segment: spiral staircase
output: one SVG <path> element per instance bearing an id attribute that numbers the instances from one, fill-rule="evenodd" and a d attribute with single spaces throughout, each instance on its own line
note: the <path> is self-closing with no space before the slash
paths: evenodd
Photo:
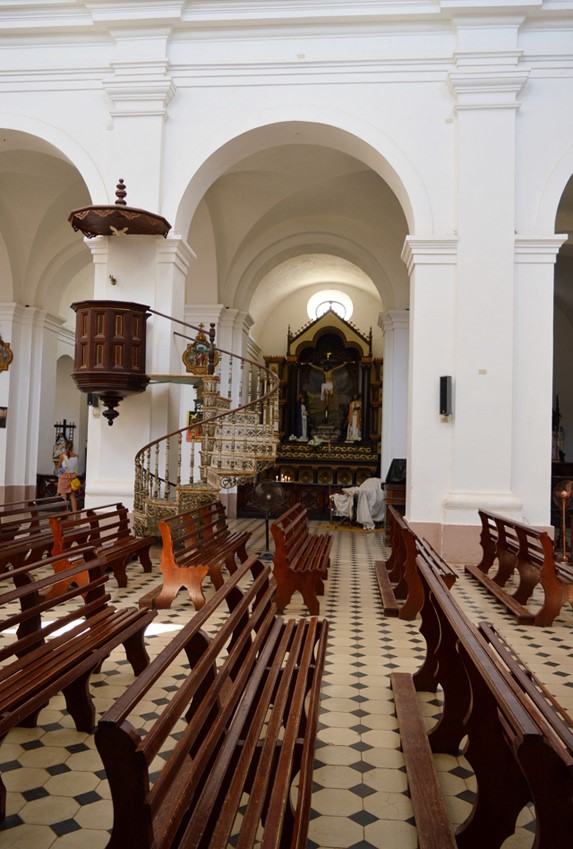
<path id="1" fill-rule="evenodd" d="M 136 453 L 133 521 L 136 535 L 158 535 L 158 521 L 216 499 L 222 490 L 255 480 L 260 472 L 274 464 L 278 442 L 278 377 L 267 368 L 251 360 L 214 346 L 214 325 L 211 329 L 207 364 L 193 373 L 174 377 L 174 381 L 199 385 L 203 403 L 201 419 L 146 444 Z M 203 329 L 175 319 L 171 319 L 201 333 Z M 171 379 L 150 376 L 150 383 Z"/>

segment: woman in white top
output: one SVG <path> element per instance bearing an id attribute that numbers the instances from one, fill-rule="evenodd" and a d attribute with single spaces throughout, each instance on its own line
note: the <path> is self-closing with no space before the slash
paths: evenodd
<path id="1" fill-rule="evenodd" d="M 73 451 L 73 441 L 67 441 L 64 452 L 59 456 L 56 474 L 58 475 L 57 494 L 64 496 L 69 499 L 71 510 L 76 512 L 77 508 L 76 492 L 71 487 L 71 480 L 77 477 L 78 455 Z"/>

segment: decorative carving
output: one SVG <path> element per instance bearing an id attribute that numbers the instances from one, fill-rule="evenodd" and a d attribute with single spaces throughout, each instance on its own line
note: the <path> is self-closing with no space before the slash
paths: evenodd
<path id="1" fill-rule="evenodd" d="M 127 192 L 123 179 L 120 179 L 116 187 L 116 200 L 115 205 L 94 205 L 74 210 L 68 215 L 68 220 L 75 231 L 80 231 L 88 238 L 99 236 L 156 235 L 167 236 L 171 226 L 163 217 L 142 209 L 127 207 L 125 199 Z"/>
<path id="2" fill-rule="evenodd" d="M 146 321 L 149 315 L 147 306 L 131 302 L 111 301 L 83 301 L 71 304 L 76 314 L 75 362 L 72 377 L 80 390 L 100 397 L 106 409 L 103 414 L 111 426 L 119 414 L 116 409 L 120 401 L 128 395 L 143 392 L 150 381 L 145 371 L 146 349 Z"/>
<path id="3" fill-rule="evenodd" d="M 204 375 L 208 374 L 209 368 L 209 352 L 211 347 L 211 343 L 204 331 L 202 322 L 199 326 L 200 329 L 196 336 L 194 341 L 187 346 L 182 356 L 182 360 L 185 366 L 187 372 L 196 375 Z M 219 352 L 214 349 L 212 366 L 216 366 L 219 361 Z"/>
<path id="4" fill-rule="evenodd" d="M 13 353 L 10 346 L 10 343 L 4 341 L 0 335 L 0 371 L 7 371 L 13 359 Z"/>

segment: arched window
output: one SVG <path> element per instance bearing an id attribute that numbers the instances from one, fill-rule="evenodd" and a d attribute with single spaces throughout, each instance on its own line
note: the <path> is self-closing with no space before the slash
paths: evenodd
<path id="1" fill-rule="evenodd" d="M 307 304 L 307 312 L 309 319 L 314 320 L 320 317 L 330 309 L 342 318 L 348 321 L 353 313 L 353 303 L 350 297 L 341 291 L 335 290 L 322 290 L 312 295 Z"/>

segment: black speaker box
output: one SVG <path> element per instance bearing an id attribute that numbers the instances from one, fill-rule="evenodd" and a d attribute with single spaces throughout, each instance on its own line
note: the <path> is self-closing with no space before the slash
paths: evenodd
<path id="1" fill-rule="evenodd" d="M 440 376 L 440 397 L 439 401 L 440 405 L 440 415 L 444 416 L 448 416 L 452 415 L 452 376 Z"/>

